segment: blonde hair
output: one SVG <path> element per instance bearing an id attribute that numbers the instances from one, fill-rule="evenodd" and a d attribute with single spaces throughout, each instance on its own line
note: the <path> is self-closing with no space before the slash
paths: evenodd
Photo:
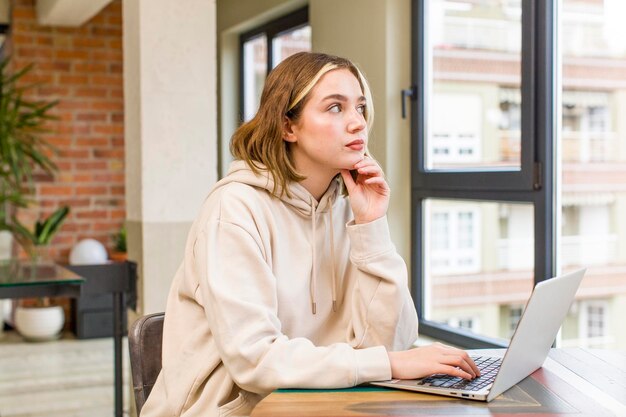
<path id="1" fill-rule="evenodd" d="M 273 176 L 274 182 L 273 194 L 288 192 L 288 184 L 293 181 L 298 182 L 306 178 L 297 172 L 291 157 L 288 144 L 284 139 L 284 121 L 286 116 L 293 122 L 298 121 L 314 87 L 326 73 L 339 69 L 346 69 L 352 73 L 358 81 L 367 103 L 364 115 L 369 130 L 372 126 L 374 111 L 370 88 L 365 78 L 359 69 L 347 59 L 322 53 L 300 52 L 287 58 L 271 71 L 266 80 L 257 113 L 251 120 L 241 125 L 233 134 L 230 145 L 231 152 L 235 158 L 245 161 L 253 172 L 259 174 L 261 169 L 265 169 Z"/>

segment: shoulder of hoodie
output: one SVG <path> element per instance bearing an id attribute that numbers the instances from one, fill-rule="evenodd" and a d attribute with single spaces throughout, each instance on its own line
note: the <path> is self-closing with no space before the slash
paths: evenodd
<path id="1" fill-rule="evenodd" d="M 256 219 L 266 211 L 270 200 L 274 200 L 271 204 L 282 204 L 280 200 L 271 195 L 267 190 L 243 183 L 236 182 L 232 182 L 219 187 L 210 193 L 204 203 L 201 209 L 200 218 L 201 223 L 205 226 L 208 222 L 215 221 L 236 224 L 241 226 L 254 224 Z"/>

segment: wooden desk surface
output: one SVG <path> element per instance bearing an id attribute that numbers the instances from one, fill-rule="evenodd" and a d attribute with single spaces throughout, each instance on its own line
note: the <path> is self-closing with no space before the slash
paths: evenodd
<path id="1" fill-rule="evenodd" d="M 283 417 L 292 416 L 315 417 L 374 416 L 452 416 L 456 415 L 473 416 L 526 416 L 541 417 L 552 416 L 575 417 L 598 417 L 611 416 L 626 417 L 626 352 L 583 349 L 553 349 L 543 367 L 490 403 L 374 387 L 360 387 L 342 390 L 280 390 L 271 394 L 258 404 L 250 417 Z"/>

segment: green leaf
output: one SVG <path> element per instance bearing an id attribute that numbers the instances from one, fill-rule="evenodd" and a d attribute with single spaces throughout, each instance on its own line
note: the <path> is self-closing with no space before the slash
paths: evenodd
<path id="1" fill-rule="evenodd" d="M 44 221 L 40 233 L 36 234 L 37 244 L 48 244 L 55 233 L 63 222 L 65 218 L 69 213 L 70 210 L 68 206 L 63 206 L 57 210 Z"/>

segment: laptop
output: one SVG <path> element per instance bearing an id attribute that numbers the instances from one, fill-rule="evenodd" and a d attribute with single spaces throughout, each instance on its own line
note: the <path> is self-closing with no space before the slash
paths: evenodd
<path id="1" fill-rule="evenodd" d="M 436 394 L 489 402 L 510 388 L 542 366 L 571 305 L 586 270 L 586 268 L 538 283 L 532 293 L 503 358 L 481 355 L 474 350 L 471 355 L 481 371 L 481 376 L 470 381 L 457 377 L 439 374 L 416 380 L 393 380 L 373 382 L 371 384 L 385 387 Z"/>

